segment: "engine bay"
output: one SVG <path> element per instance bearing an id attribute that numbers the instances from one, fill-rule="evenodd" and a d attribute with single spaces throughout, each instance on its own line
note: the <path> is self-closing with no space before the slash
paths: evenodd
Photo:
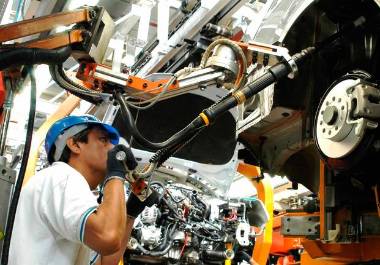
<path id="1" fill-rule="evenodd" d="M 225 260 L 232 260 L 232 264 L 249 264 L 255 241 L 255 237 L 261 233 L 268 218 L 261 201 L 254 198 L 244 198 L 234 201 L 224 200 L 209 196 L 188 186 L 172 183 L 151 182 L 151 187 L 159 191 L 161 195 L 160 203 L 151 207 L 146 207 L 135 223 L 132 233 L 128 249 L 125 254 L 128 264 L 224 264 Z M 258 230 L 253 230 L 251 226 L 256 226 Z"/>

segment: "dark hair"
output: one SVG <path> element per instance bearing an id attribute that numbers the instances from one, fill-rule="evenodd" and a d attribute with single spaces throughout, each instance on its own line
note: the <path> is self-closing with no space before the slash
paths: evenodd
<path id="1" fill-rule="evenodd" d="M 88 136 L 89 132 L 97 125 L 92 125 L 90 124 L 87 128 L 71 137 L 73 138 L 74 143 L 82 142 L 80 143 L 87 143 L 88 141 Z M 63 162 L 68 163 L 70 157 L 71 151 L 66 144 L 61 156 L 58 160 Z M 55 151 L 55 145 L 54 148 L 52 151 L 53 154 Z"/>

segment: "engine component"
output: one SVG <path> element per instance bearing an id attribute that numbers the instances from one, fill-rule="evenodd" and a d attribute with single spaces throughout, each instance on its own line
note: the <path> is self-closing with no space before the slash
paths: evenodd
<path id="1" fill-rule="evenodd" d="M 161 264 L 175 263 L 180 264 L 224 264 L 225 260 L 231 260 L 233 264 L 240 264 L 234 261 L 235 252 L 252 250 L 254 238 L 251 233 L 251 228 L 247 219 L 246 202 L 235 202 L 216 200 L 211 200 L 209 196 L 179 184 L 170 184 L 165 185 L 157 181 L 151 184 L 152 188 L 159 187 L 163 195 L 160 204 L 145 209 L 140 216 L 140 220 L 135 225 L 126 255 L 130 258 L 131 264 L 136 264 L 131 260 L 145 264 L 148 257 L 150 263 Z M 211 217 L 211 208 L 217 209 L 218 214 Z M 233 250 L 227 247 L 231 244 L 235 246 Z"/>
<path id="2" fill-rule="evenodd" d="M 248 223 L 242 222 L 243 223 L 239 223 L 239 224 L 236 231 L 236 239 L 241 246 L 248 246 L 250 242 L 249 241 L 250 230 L 250 226 Z"/>
<path id="3" fill-rule="evenodd" d="M 159 212 L 158 208 L 154 205 L 151 207 L 146 207 L 141 214 L 141 222 L 144 224 L 155 224 L 155 223 L 157 220 L 159 213 Z"/>
<path id="4" fill-rule="evenodd" d="M 161 229 L 154 226 L 148 226 L 141 230 L 141 241 L 142 245 L 157 245 L 159 242 L 161 235 Z"/>
<path id="5" fill-rule="evenodd" d="M 212 55 L 207 61 L 206 67 L 215 67 L 225 69 L 229 71 L 230 73 L 230 78 L 237 75 L 238 69 L 235 54 L 233 50 L 233 49 L 228 46 L 219 44 L 215 48 Z"/>

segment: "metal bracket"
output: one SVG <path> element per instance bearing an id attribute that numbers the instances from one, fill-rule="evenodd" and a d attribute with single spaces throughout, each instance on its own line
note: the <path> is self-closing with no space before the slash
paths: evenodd
<path id="1" fill-rule="evenodd" d="M 356 118 L 380 118 L 380 90 L 374 86 L 369 83 L 365 83 L 362 80 L 353 90 L 351 96 L 351 100 L 356 100 L 356 107 L 354 110 L 353 116 Z"/>
<path id="2" fill-rule="evenodd" d="M 257 63 L 266 66 L 271 66 L 276 64 L 283 60 L 287 61 L 289 66 L 293 71 L 287 76 L 291 79 L 295 77 L 298 73 L 298 68 L 295 62 L 290 55 L 288 50 L 284 47 L 266 44 L 253 41 L 251 41 L 247 44 L 249 44 L 248 49 L 252 52 L 253 56 L 253 63 Z"/>
<path id="3" fill-rule="evenodd" d="M 315 216 L 305 215 L 307 216 L 285 216 L 281 218 L 281 233 L 282 235 L 291 236 L 312 236 L 319 237 L 320 217 L 318 216 L 313 215 Z"/>

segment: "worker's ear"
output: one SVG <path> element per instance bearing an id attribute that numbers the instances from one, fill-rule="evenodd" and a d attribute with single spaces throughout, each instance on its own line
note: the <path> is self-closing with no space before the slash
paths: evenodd
<path id="1" fill-rule="evenodd" d="M 66 142 L 67 147 L 69 148 L 71 152 L 75 154 L 79 154 L 80 152 L 80 148 L 78 144 L 74 141 L 72 137 L 70 137 Z"/>

